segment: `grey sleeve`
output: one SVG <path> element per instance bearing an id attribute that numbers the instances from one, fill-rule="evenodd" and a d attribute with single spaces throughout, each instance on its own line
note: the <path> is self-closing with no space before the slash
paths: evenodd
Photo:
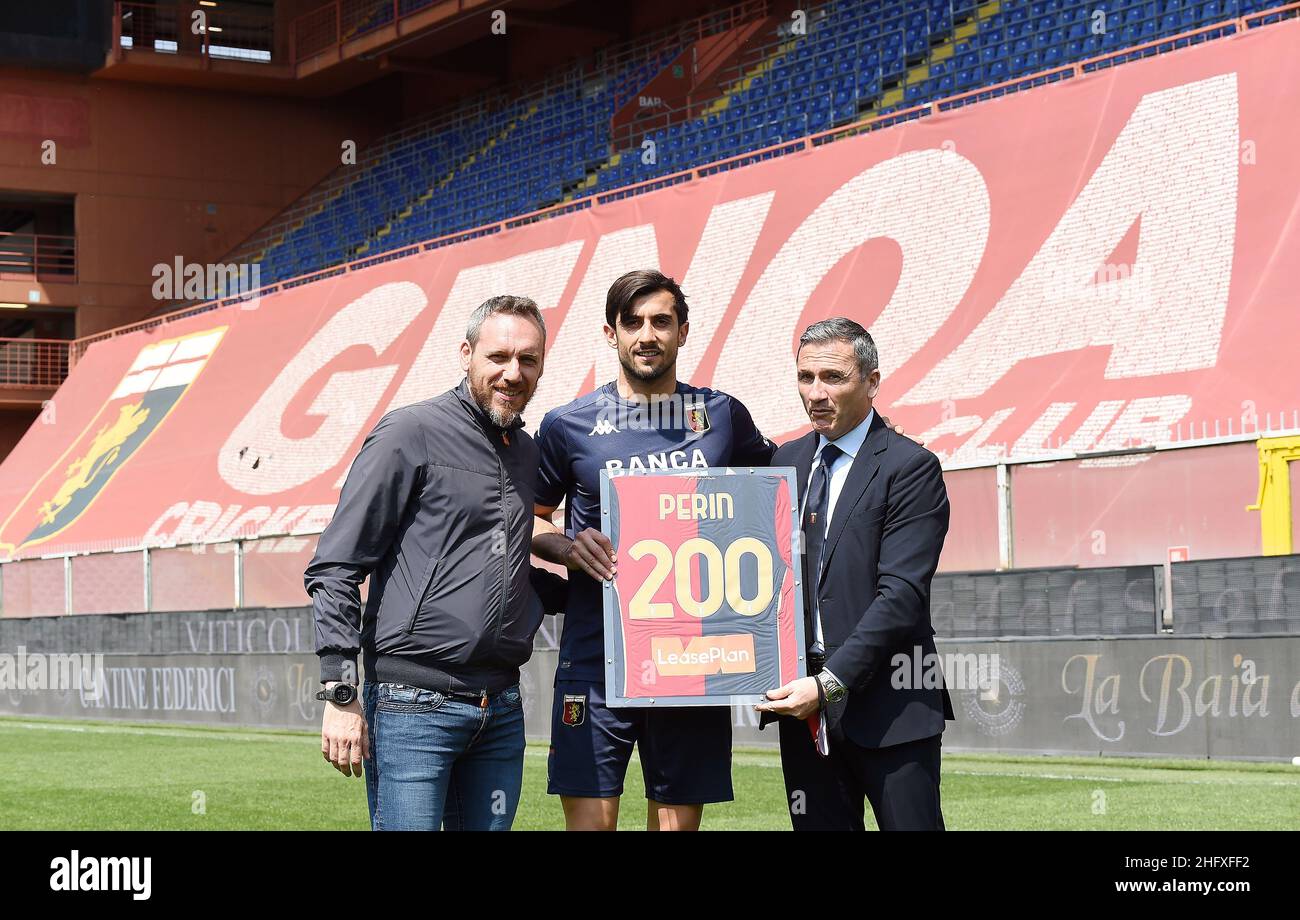
<path id="1" fill-rule="evenodd" d="M 408 411 L 399 409 L 385 415 L 366 438 L 347 475 L 333 518 L 320 537 L 316 553 L 305 571 L 305 586 L 313 606 L 317 651 L 321 665 L 321 682 L 346 679 L 357 682 L 356 660 L 360 649 L 361 610 L 360 585 L 389 551 L 408 503 L 422 481 L 426 456 L 422 429 Z"/>

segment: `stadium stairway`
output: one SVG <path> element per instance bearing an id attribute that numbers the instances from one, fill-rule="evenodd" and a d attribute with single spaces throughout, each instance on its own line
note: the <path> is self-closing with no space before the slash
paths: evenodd
<path id="1" fill-rule="evenodd" d="M 956 48 L 960 42 L 971 40 L 977 35 L 981 22 L 997 14 L 1001 8 L 1001 0 L 991 0 L 972 11 L 961 13 L 954 10 L 954 19 L 964 16 L 966 20 L 957 25 L 955 20 L 952 33 L 944 37 L 940 43 L 932 45 L 923 62 L 909 67 L 899 85 L 884 89 L 880 95 L 868 105 L 860 106 L 859 110 L 870 116 L 886 114 L 907 103 L 908 88 L 919 84 L 924 85 L 940 68 L 953 59 Z"/>
<path id="2" fill-rule="evenodd" d="M 540 107 L 535 102 L 520 116 L 508 122 L 502 130 L 492 137 L 478 149 L 473 151 L 429 188 L 409 202 L 365 240 L 353 249 L 350 256 L 357 257 L 366 254 L 372 244 L 385 237 L 414 213 L 416 208 L 432 199 L 435 194 L 446 189 L 457 177 L 481 158 L 489 156 L 494 147 L 506 141 L 521 124 L 536 115 Z"/>
<path id="3" fill-rule="evenodd" d="M 796 37 L 769 51 L 756 63 L 747 68 L 741 76 L 727 84 L 720 95 L 702 109 L 697 117 L 706 121 L 727 109 L 736 95 L 749 89 L 757 79 L 762 78 L 782 55 L 791 52 L 799 41 Z M 561 202 L 566 203 L 589 194 L 598 187 L 607 170 L 619 166 L 624 157 L 637 157 L 636 145 L 629 149 L 611 152 L 608 158 L 589 171 L 581 182 L 562 197 Z"/>
<path id="4" fill-rule="evenodd" d="M 756 80 L 764 77 L 774 66 L 781 56 L 794 50 L 800 39 L 795 38 L 779 45 L 756 64 L 746 70 L 743 76 L 726 87 L 720 96 L 702 110 L 699 117 L 706 119 L 710 116 L 720 113 L 729 108 L 734 98 L 740 93 L 750 89 Z"/>

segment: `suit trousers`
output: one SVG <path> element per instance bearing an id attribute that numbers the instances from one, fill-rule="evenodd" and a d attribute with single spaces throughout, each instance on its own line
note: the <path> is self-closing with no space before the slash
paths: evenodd
<path id="1" fill-rule="evenodd" d="M 941 735 L 883 748 L 863 748 L 835 731 L 830 741 L 830 754 L 826 758 L 818 754 L 806 722 L 789 717 L 780 717 L 779 728 L 782 765 L 793 830 L 864 830 L 865 800 L 870 802 L 880 830 L 945 830 L 940 801 Z"/>

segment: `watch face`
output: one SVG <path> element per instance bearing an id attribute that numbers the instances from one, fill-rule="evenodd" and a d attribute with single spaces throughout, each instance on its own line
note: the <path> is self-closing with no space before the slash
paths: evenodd
<path id="1" fill-rule="evenodd" d="M 352 686 L 341 684 L 335 687 L 333 691 L 334 702 L 344 706 L 354 698 L 354 692 Z"/>
<path id="2" fill-rule="evenodd" d="M 821 682 L 828 702 L 837 703 L 841 701 L 846 693 L 846 689 L 837 681 L 832 678 L 828 680 L 824 678 Z"/>

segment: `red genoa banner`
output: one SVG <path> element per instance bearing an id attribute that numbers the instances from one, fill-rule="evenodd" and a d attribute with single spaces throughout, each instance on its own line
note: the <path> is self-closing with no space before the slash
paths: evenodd
<path id="1" fill-rule="evenodd" d="M 920 119 L 708 177 L 355 271 L 94 343 L 0 469 L 0 559 L 97 548 L 172 544 L 319 530 L 330 518 L 350 461 L 382 413 L 454 387 L 461 375 L 455 354 L 471 311 L 493 294 L 528 294 L 542 306 L 549 332 L 544 376 L 526 416 L 529 422 L 616 376 L 616 357 L 601 333 L 609 283 L 629 269 L 656 266 L 681 280 L 690 302 L 690 335 L 678 358 L 680 379 L 727 392 L 745 402 L 765 436 L 780 441 L 808 430 L 795 385 L 793 354 L 800 330 L 827 315 L 848 315 L 870 328 L 879 346 L 883 381 L 878 406 L 953 466 L 1037 455 L 1047 446 L 1094 452 L 1254 427 L 1300 408 L 1300 375 L 1290 371 L 1300 333 L 1292 254 L 1300 250 L 1300 174 L 1293 154 L 1300 140 L 1300 22 L 1285 22 Z"/>

